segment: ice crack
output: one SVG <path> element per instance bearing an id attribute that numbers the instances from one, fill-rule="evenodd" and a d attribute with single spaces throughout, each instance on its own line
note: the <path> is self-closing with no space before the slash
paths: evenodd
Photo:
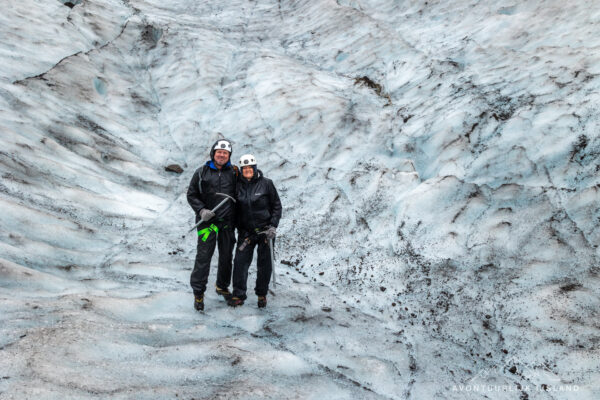
<path id="1" fill-rule="evenodd" d="M 122 27 L 118 35 L 100 46 L 84 51 L 79 51 L 75 53 L 64 57 L 60 60 L 54 65 L 46 71 L 36 75 L 20 79 L 12 82 L 13 84 L 18 85 L 23 85 L 27 80 L 41 79 L 45 80 L 44 76 L 59 66 L 65 61 L 69 59 L 83 54 L 87 55 L 95 51 L 101 50 L 108 46 L 121 37 L 128 25 L 129 21 L 130 15 L 125 22 Z"/>

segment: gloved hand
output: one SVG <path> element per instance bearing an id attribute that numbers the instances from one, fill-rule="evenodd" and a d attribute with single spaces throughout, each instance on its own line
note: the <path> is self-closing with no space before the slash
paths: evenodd
<path id="1" fill-rule="evenodd" d="M 200 214 L 201 219 L 205 222 L 210 220 L 211 219 L 215 216 L 215 213 L 208 209 L 202 209 L 199 214 Z"/>
<path id="2" fill-rule="evenodd" d="M 264 231 L 267 239 L 273 239 L 276 235 L 276 228 L 272 226 L 270 226 Z"/>

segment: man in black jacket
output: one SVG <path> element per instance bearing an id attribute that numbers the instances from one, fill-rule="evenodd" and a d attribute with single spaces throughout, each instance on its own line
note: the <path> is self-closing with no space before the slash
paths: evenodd
<path id="1" fill-rule="evenodd" d="M 241 176 L 238 180 L 237 188 L 236 219 L 236 226 L 238 230 L 238 240 L 240 244 L 235 255 L 233 277 L 233 297 L 228 301 L 228 305 L 235 307 L 243 304 L 246 297 L 248 269 L 252 261 L 254 249 L 257 245 L 257 277 L 255 289 L 255 293 L 258 297 L 258 308 L 266 307 L 267 302 L 266 297 L 271 276 L 272 268 L 269 245 L 269 241 L 275 238 L 276 230 L 282 214 L 282 206 L 277 192 L 272 181 L 264 176 L 257 168 L 255 156 L 248 154 L 240 158 Z"/>
<path id="2" fill-rule="evenodd" d="M 234 229 L 234 218 L 235 206 L 233 201 L 228 201 L 214 212 L 210 211 L 225 198 L 216 193 L 222 193 L 235 198 L 236 192 L 237 167 L 233 166 L 230 161 L 232 150 L 231 144 L 228 140 L 220 139 L 212 146 L 210 154 L 211 160 L 196 170 L 191 180 L 187 193 L 188 202 L 196 214 L 196 222 L 203 218 L 204 222 L 198 226 L 198 238 L 196 258 L 190 281 L 195 297 L 194 306 L 197 311 L 204 310 L 204 297 L 210 269 L 210 262 L 215 249 L 215 245 L 218 244 L 219 254 L 216 291 L 227 300 L 232 298 L 228 288 L 231 280 L 232 264 L 232 253 L 235 242 Z"/>

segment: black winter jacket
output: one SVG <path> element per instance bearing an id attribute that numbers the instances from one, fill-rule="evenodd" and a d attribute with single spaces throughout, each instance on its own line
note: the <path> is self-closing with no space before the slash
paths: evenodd
<path id="1" fill-rule="evenodd" d="M 257 170 L 254 177 L 249 181 L 243 177 L 240 172 L 237 185 L 236 225 L 239 230 L 250 232 L 257 228 L 261 229 L 268 225 L 275 227 L 278 226 L 282 213 L 282 206 L 277 192 L 272 181 L 264 176 L 260 170 Z"/>
<path id="2" fill-rule="evenodd" d="M 196 170 L 190 182 L 187 193 L 187 198 L 188 202 L 196 214 L 196 223 L 200 220 L 199 212 L 204 208 L 211 210 L 222 201 L 225 197 L 216 195 L 215 193 L 223 193 L 235 198 L 236 192 L 237 173 L 231 163 L 227 163 L 221 170 L 217 169 L 212 161 L 208 161 L 205 165 Z M 233 201 L 229 200 L 215 212 L 216 216 L 215 218 L 222 219 L 234 224 L 235 218 L 234 214 L 235 208 Z"/>

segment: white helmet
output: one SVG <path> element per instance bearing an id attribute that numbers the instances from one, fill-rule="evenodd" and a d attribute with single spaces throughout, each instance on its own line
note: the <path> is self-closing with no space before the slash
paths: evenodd
<path id="1" fill-rule="evenodd" d="M 216 142 L 213 148 L 211 153 L 215 154 L 214 153 L 214 151 L 219 150 L 225 150 L 229 152 L 230 153 L 232 153 L 232 148 L 231 144 L 228 140 L 222 139 Z"/>
<path id="2" fill-rule="evenodd" d="M 244 154 L 246 155 L 242 155 L 240 159 L 240 168 L 244 167 L 245 166 L 256 166 L 257 164 L 255 157 L 251 154 Z"/>

